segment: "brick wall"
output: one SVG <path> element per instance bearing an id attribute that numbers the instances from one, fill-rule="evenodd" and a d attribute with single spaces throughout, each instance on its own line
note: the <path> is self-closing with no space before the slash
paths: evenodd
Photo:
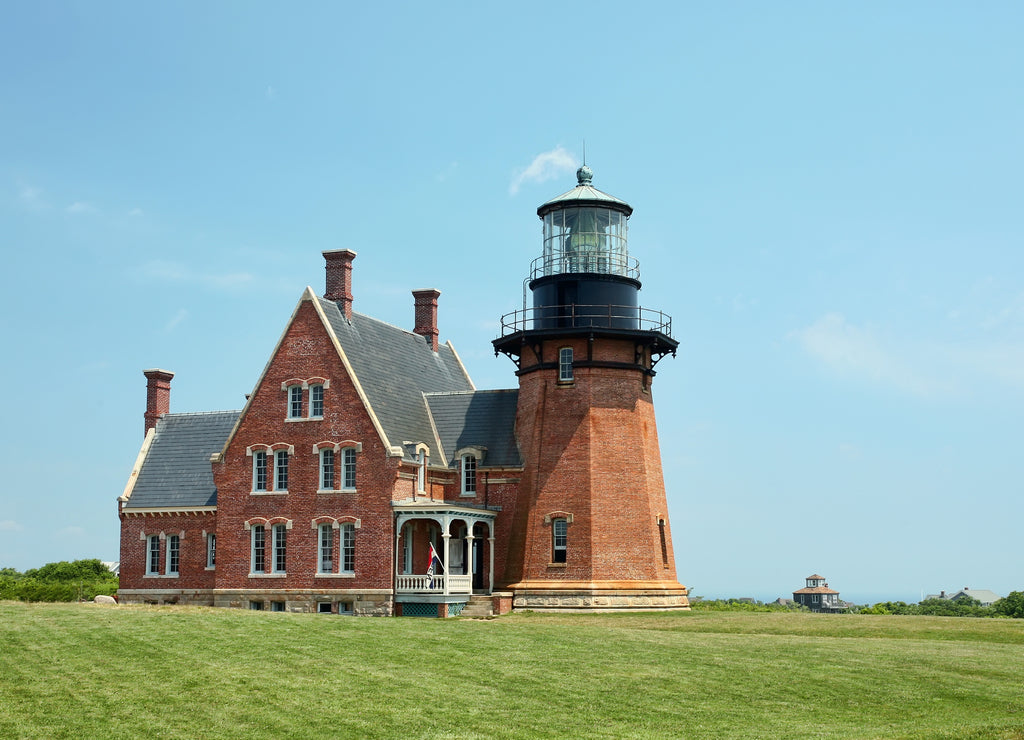
<path id="1" fill-rule="evenodd" d="M 305 589 L 320 588 L 373 589 L 390 587 L 393 570 L 393 526 L 391 501 L 398 470 L 398 459 L 389 457 L 311 301 L 303 301 L 251 399 L 243 419 L 221 462 L 213 464 L 218 493 L 218 588 Z M 355 577 L 316 577 L 318 534 L 312 523 L 320 517 L 360 519 L 360 526 L 355 532 Z M 257 517 L 267 519 L 282 517 L 293 522 L 287 533 L 287 577 L 250 578 L 250 533 L 244 523 Z M 338 443 L 351 440 L 363 444 L 357 455 L 356 492 L 317 493 L 319 482 L 319 456 L 312 451 L 316 443 L 327 441 Z M 288 494 L 252 495 L 252 458 L 245 453 L 249 445 L 279 443 L 294 445 L 294 454 L 289 458 Z M 324 415 L 322 420 L 287 421 L 288 396 L 281 386 L 286 380 L 320 378 L 330 380 L 324 391 Z M 272 540 L 268 526 L 266 571 L 272 570 Z M 303 416 L 308 416 L 308 391 L 304 393 Z M 340 480 L 340 455 L 336 455 L 336 480 Z M 340 553 L 335 530 L 335 561 Z"/>

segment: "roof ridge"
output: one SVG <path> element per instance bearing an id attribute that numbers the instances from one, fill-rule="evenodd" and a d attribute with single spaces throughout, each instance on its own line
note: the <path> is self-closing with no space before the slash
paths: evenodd
<path id="1" fill-rule="evenodd" d="M 488 393 L 503 393 L 518 392 L 519 388 L 509 388 L 507 389 L 478 389 L 462 391 L 448 391 L 426 392 L 422 394 L 427 397 L 448 396 L 473 395 Z"/>
<path id="2" fill-rule="evenodd" d="M 414 331 L 406 328 L 361 312 L 353 310 L 352 313 L 353 317 L 358 316 L 362 319 L 397 330 L 409 335 L 423 337 Z M 337 309 L 337 303 L 321 296 L 316 296 L 322 305 L 327 304 L 333 304 Z M 446 345 L 439 342 L 439 348 Z M 342 311 L 338 309 L 339 313 Z"/>
<path id="3" fill-rule="evenodd" d="M 161 415 L 161 418 L 185 416 L 196 416 L 222 414 L 237 414 L 241 413 L 241 409 L 236 409 L 232 410 L 204 411 L 182 412 L 167 412 Z"/>

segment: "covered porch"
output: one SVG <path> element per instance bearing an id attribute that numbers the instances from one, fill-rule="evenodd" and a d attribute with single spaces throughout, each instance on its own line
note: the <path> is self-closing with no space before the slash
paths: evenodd
<path id="1" fill-rule="evenodd" d="M 394 502 L 395 522 L 395 559 L 396 569 L 394 581 L 395 601 L 401 603 L 465 603 L 472 594 L 492 594 L 494 586 L 494 521 L 497 514 L 497 508 L 458 505 L 448 502 L 407 501 Z M 440 562 L 430 556 L 431 546 Z"/>

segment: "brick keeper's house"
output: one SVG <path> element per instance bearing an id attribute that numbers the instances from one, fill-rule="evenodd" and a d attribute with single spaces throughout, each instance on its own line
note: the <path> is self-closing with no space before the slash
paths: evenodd
<path id="1" fill-rule="evenodd" d="M 127 603 L 175 603 L 365 615 L 441 616 L 500 613 L 513 608 L 575 610 L 688 609 L 687 590 L 677 580 L 652 397 L 655 363 L 677 349 L 668 315 L 639 306 L 639 264 L 628 254 L 627 227 L 631 206 L 591 186 L 592 172 L 584 165 L 575 188 L 537 208 L 543 224 L 543 252 L 529 267 L 532 305 L 505 316 L 494 348 L 514 361 L 519 388 L 477 391 L 451 343 L 439 344 L 438 290 L 414 290 L 415 326 L 410 332 L 354 311 L 352 250 L 326 251 L 326 290 L 323 297 L 306 288 L 242 411 L 170 413 L 171 372 L 148 369 L 145 439 L 117 508 L 121 522 L 120 601 Z"/>

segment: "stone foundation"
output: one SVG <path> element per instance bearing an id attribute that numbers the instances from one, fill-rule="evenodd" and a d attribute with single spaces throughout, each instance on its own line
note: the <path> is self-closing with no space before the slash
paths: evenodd
<path id="1" fill-rule="evenodd" d="M 167 589 L 123 589 L 118 591 L 118 600 L 120 604 L 185 605 L 236 608 L 255 608 L 251 605 L 258 602 L 265 611 L 275 610 L 275 605 L 282 605 L 276 610 L 297 613 L 322 613 L 320 604 L 329 605 L 332 614 L 351 614 L 357 616 L 390 616 L 393 612 L 392 591 L 383 589 L 373 590 L 338 589 L 302 590 L 251 589 L 243 590 L 221 589 L 193 590 Z"/>
<path id="2" fill-rule="evenodd" d="M 512 604 L 515 609 L 525 609 L 537 611 L 624 611 L 690 610 L 686 589 L 667 591 L 661 590 L 653 591 L 641 589 L 631 591 L 590 589 L 562 589 L 515 589 Z"/>

